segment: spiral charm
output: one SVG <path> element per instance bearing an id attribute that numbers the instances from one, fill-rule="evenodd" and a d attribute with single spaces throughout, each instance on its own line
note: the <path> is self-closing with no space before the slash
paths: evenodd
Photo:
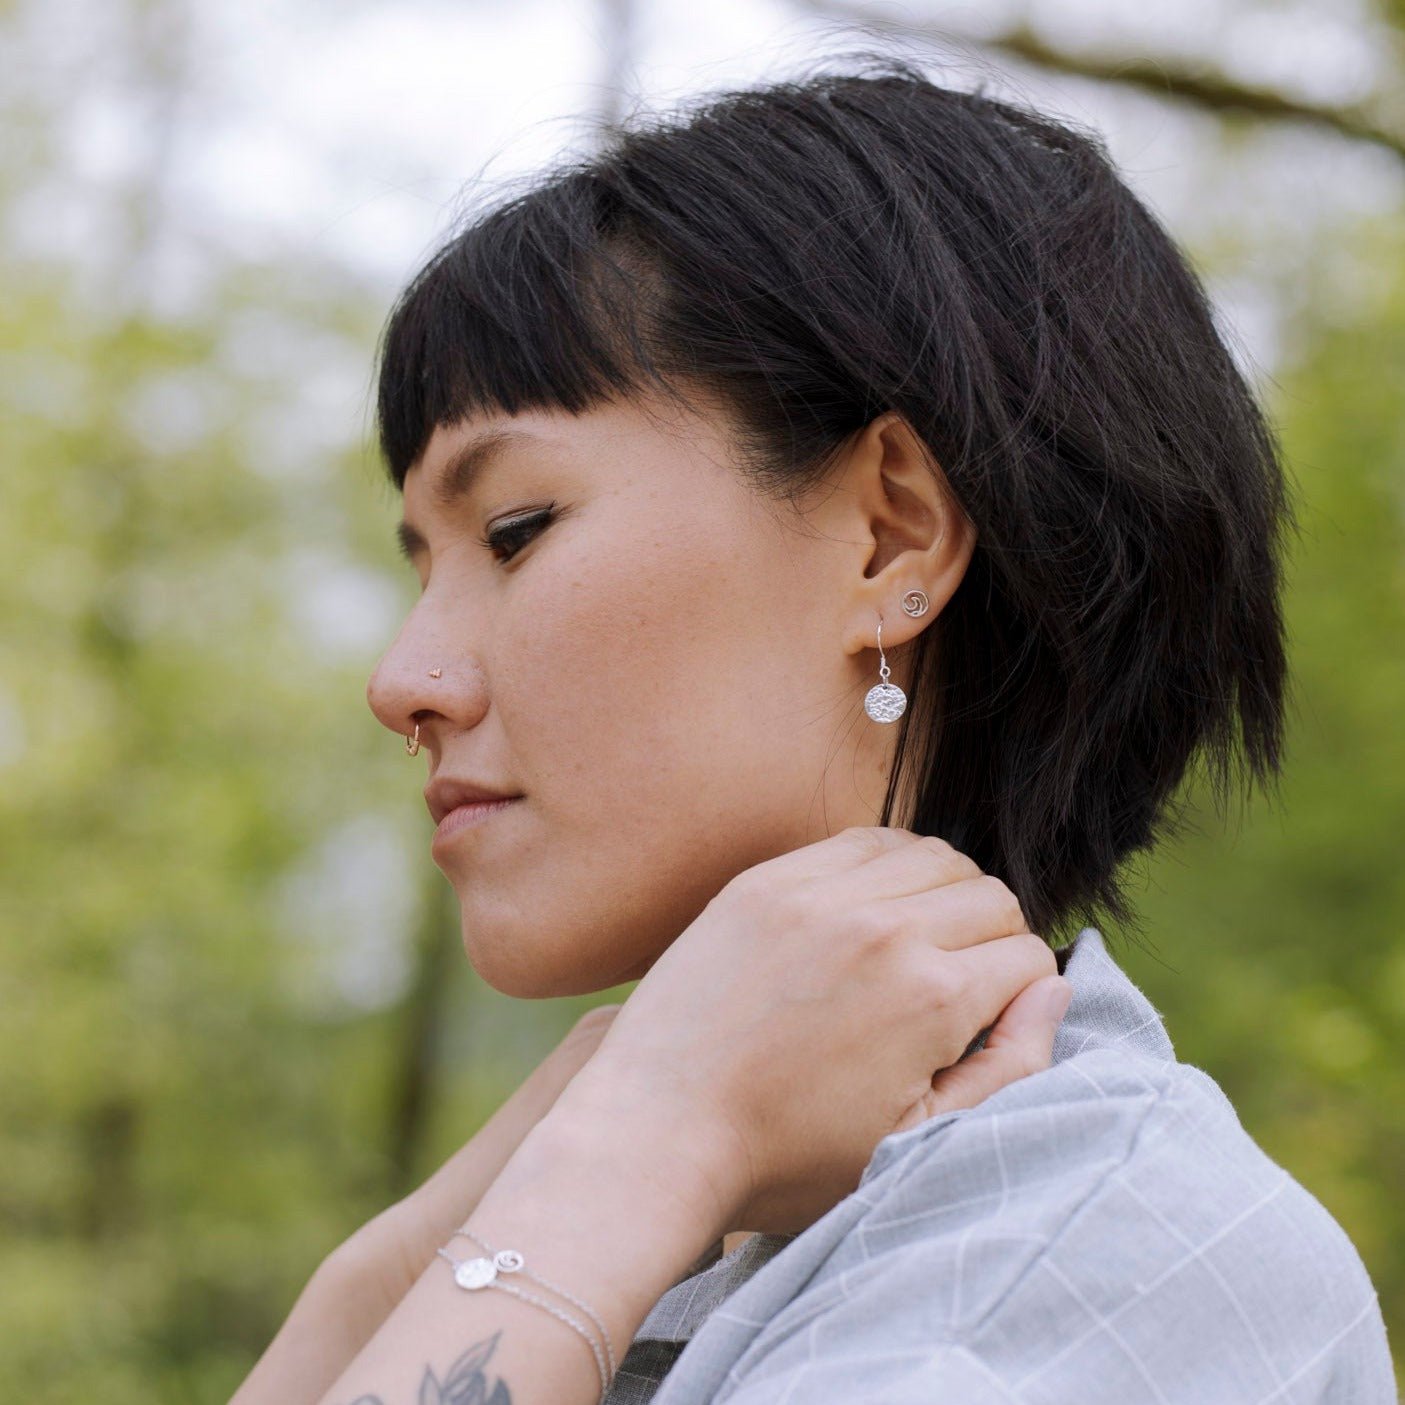
<path id="1" fill-rule="evenodd" d="M 903 715 L 906 705 L 906 695 L 899 686 L 883 682 L 873 686 L 866 695 L 864 705 L 867 715 L 876 722 L 889 723 L 895 721 Z"/>
<path id="2" fill-rule="evenodd" d="M 923 615 L 929 607 L 928 597 L 921 590 L 913 589 L 906 593 L 901 602 L 904 612 L 910 616 L 915 617 Z"/>

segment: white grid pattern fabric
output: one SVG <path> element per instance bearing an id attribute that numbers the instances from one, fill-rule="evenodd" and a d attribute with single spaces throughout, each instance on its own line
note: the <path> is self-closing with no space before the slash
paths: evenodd
<path id="1" fill-rule="evenodd" d="M 725 1257 L 719 1240 L 655 1305 L 634 1338 L 608 1395 L 608 1405 L 1240 1405 L 1397 1405 L 1394 1371 L 1376 1291 L 1354 1245 L 1323 1205 L 1254 1143 L 1218 1085 L 1202 1070 L 1177 1061 L 1160 1016 L 1114 961 L 1097 929 L 1082 930 L 1064 967 L 1075 994 L 1056 1038 L 1053 1067 L 1010 1084 L 976 1107 L 940 1115 L 880 1141 L 857 1189 L 801 1235 L 756 1235 Z"/>

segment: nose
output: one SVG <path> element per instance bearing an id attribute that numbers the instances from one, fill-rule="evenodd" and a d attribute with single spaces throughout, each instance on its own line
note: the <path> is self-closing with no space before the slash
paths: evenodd
<path id="1" fill-rule="evenodd" d="M 417 628 L 412 614 L 374 669 L 367 683 L 366 696 L 371 711 L 386 728 L 403 736 L 410 736 L 419 722 L 422 741 L 432 740 L 435 721 L 458 728 L 468 728 L 482 708 L 481 687 L 472 680 L 479 675 L 456 659 L 456 650 L 440 637 Z"/>

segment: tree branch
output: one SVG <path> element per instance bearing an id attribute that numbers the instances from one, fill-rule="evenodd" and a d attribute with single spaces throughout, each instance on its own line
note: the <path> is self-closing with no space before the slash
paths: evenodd
<path id="1" fill-rule="evenodd" d="M 1345 136 L 1379 145 L 1405 161 L 1405 133 L 1383 121 L 1370 104 L 1336 107 L 1310 103 L 1273 90 L 1249 86 L 1212 72 L 1196 71 L 1172 60 L 1134 56 L 1117 58 L 1068 51 L 1049 44 L 1026 26 L 1016 26 L 994 36 L 971 37 L 943 28 L 940 23 L 890 19 L 843 0 L 800 0 L 802 7 L 811 13 L 873 31 L 925 37 L 937 41 L 956 40 L 1058 73 L 1122 85 L 1223 114 L 1241 112 L 1269 120 L 1306 120 Z"/>

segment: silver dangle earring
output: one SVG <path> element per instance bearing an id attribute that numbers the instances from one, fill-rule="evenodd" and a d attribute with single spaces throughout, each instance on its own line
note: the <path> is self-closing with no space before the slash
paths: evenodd
<path id="1" fill-rule="evenodd" d="M 882 621 L 880 616 L 877 634 L 880 657 L 880 682 L 872 687 L 866 695 L 864 705 L 866 712 L 872 720 L 881 723 L 891 723 L 901 717 L 906 707 L 906 695 L 900 687 L 887 681 L 891 671 L 887 664 L 881 641 Z"/>
<path id="2" fill-rule="evenodd" d="M 899 719 L 906 709 L 907 699 L 902 689 L 888 681 L 891 673 L 881 642 L 882 618 L 880 614 L 877 636 L 880 659 L 880 682 L 870 689 L 865 698 L 865 711 L 874 722 L 890 723 Z M 903 597 L 902 607 L 908 615 L 916 617 L 925 613 L 929 605 L 927 596 L 919 590 L 911 590 Z"/>

